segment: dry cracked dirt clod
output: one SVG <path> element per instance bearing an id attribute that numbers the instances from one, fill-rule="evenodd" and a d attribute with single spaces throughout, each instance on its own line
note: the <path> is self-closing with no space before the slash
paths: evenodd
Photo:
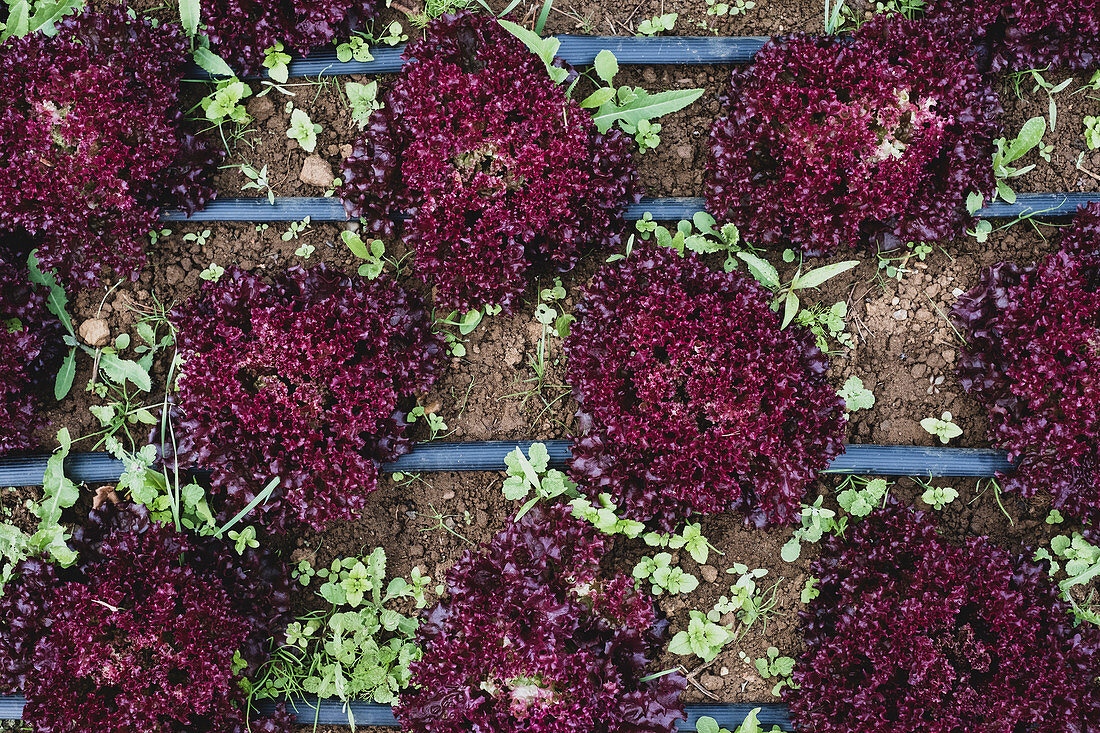
<path id="1" fill-rule="evenodd" d="M 82 322 L 78 329 L 78 335 L 86 344 L 95 348 L 100 348 L 106 346 L 110 341 L 110 330 L 107 321 L 101 318 L 89 318 Z"/>

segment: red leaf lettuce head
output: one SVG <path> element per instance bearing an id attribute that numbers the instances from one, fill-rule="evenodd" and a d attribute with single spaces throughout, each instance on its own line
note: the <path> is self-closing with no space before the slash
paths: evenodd
<path id="1" fill-rule="evenodd" d="M 737 224 L 746 240 L 767 245 L 792 242 L 811 255 L 871 241 L 889 247 L 907 242 L 953 239 L 970 219 L 964 206 L 969 192 L 990 193 L 994 184 L 989 162 L 1001 110 L 998 99 L 960 43 L 935 33 L 929 25 L 885 16 L 868 23 L 851 37 L 794 35 L 770 40 L 756 56 L 753 65 L 734 71 L 730 91 L 721 98 L 726 113 L 712 125 L 706 183 L 708 210 Z"/>
<path id="2" fill-rule="evenodd" d="M 778 315 L 769 308 L 770 294 L 746 275 L 713 271 L 692 253 L 682 258 L 672 250 L 647 245 L 636 249 L 624 263 L 603 266 L 589 285 L 575 311 L 577 319 L 566 342 L 568 377 L 580 406 L 581 437 L 574 438 L 571 476 L 592 497 L 607 492 L 625 516 L 669 531 L 689 514 L 741 510 L 757 525 L 796 522 L 806 487 L 843 447 L 842 402 L 826 379 L 827 362 L 809 331 L 796 325 L 781 331 Z"/>
<path id="3" fill-rule="evenodd" d="M 415 248 L 420 275 L 435 285 L 436 298 L 443 308 L 464 310 L 497 303 L 510 311 L 514 298 L 525 288 L 524 274 L 533 264 L 549 264 L 562 271 L 571 269 L 586 248 L 617 245 L 621 241 L 626 204 L 640 199 L 637 173 L 631 158 L 631 140 L 617 130 L 599 134 L 588 112 L 566 98 L 564 87 L 551 81 L 542 62 L 490 16 L 468 14 L 458 16 L 444 15 L 429 25 L 424 38 L 409 45 L 404 66 L 344 167 L 341 193 L 350 216 L 365 217 L 369 226 L 379 233 L 394 234 L 404 213 L 411 217 L 403 226 L 403 237 Z"/>
<path id="4" fill-rule="evenodd" d="M 994 71 L 1024 71 L 1034 68 L 1060 67 L 1072 69 L 1091 69 L 1100 64 L 1100 8 L 1095 0 L 932 0 L 926 12 L 926 18 L 942 33 L 960 36 L 969 42 L 979 44 Z"/>
<path id="5" fill-rule="evenodd" d="M 442 339 L 432 331 L 430 317 L 420 300 L 385 276 L 374 281 L 354 280 L 323 264 L 308 271 L 296 266 L 270 283 L 236 268 L 228 270 L 218 284 L 206 284 L 193 303 L 178 314 L 179 342 L 185 362 L 179 380 L 183 459 L 211 471 L 212 494 L 224 498 L 223 511 L 231 515 L 243 508 L 276 476 L 280 482 L 271 498 L 256 508 L 256 520 L 279 532 L 300 521 L 319 529 L 331 521 L 352 519 L 376 486 L 380 462 L 391 461 L 411 448 L 403 429 L 410 396 L 426 391 L 436 379 L 444 353 Z"/>
<path id="6" fill-rule="evenodd" d="M 821 594 L 801 614 L 805 650 L 795 667 L 793 681 L 802 688 L 784 693 L 797 729 L 822 733 L 890 733 L 928 729 L 930 721 L 941 731 L 1034 731 L 1038 733 L 1096 733 L 1100 724 L 1100 693 L 1095 682 L 1100 670 L 1100 629 L 1086 624 L 1074 629 L 1070 610 L 1045 570 L 1024 557 L 1015 557 L 982 538 L 973 538 L 959 548 L 939 537 L 927 514 L 903 508 L 876 512 L 853 528 L 847 541 L 830 536 L 813 570 Z"/>
<path id="7" fill-rule="evenodd" d="M 37 427 L 36 408 L 51 391 L 53 375 L 58 367 L 62 350 L 62 328 L 60 322 L 47 311 L 44 289 L 31 283 L 25 261 L 17 256 L 6 257 L 6 253 L 0 247 L 0 455 L 34 448 L 33 431 Z"/>
<path id="8" fill-rule="evenodd" d="M 182 31 L 170 24 L 153 25 L 149 20 L 130 18 L 124 6 L 108 5 L 60 20 L 55 37 L 36 33 L 0 44 L 0 168 L 7 172 L 0 179 L 0 231 L 27 232 L 40 240 L 39 256 L 43 269 L 56 269 L 62 280 L 80 286 L 95 285 L 103 268 L 134 277 L 144 260 L 143 244 L 157 223 L 160 205 L 179 206 L 190 212 L 202 207 L 214 194 L 207 181 L 221 154 L 185 129 L 179 88 L 189 55 Z"/>
<path id="9" fill-rule="evenodd" d="M 246 706 L 239 675 L 231 670 L 238 651 L 249 673 L 259 668 L 264 640 L 283 629 L 289 614 L 289 581 L 286 566 L 265 551 L 248 550 L 241 557 L 219 540 L 182 535 L 166 525 L 151 522 L 143 506 L 107 504 L 91 513 L 87 525 L 75 531 L 71 545 L 80 554 L 76 565 L 60 572 L 37 559 L 22 562 L 0 601 L 0 669 L 5 670 L 2 681 L 10 690 L 21 689 L 27 700 L 23 718 L 41 733 L 69 731 L 162 731 L 175 730 L 247 733 Z M 290 731 L 284 714 L 281 721 L 256 721 L 259 730 Z"/>
<path id="10" fill-rule="evenodd" d="M 1100 524 L 1100 203 L 1083 208 L 1062 241 L 1060 250 L 1034 265 L 1025 267 L 1005 262 L 983 270 L 976 286 L 958 300 L 951 315 L 968 339 L 957 367 L 961 385 L 990 410 L 990 440 L 1020 462 L 1016 471 L 1005 479 L 1005 488 L 1029 497 L 1040 491 L 1050 491 L 1055 508 L 1095 525 Z"/>
<path id="11" fill-rule="evenodd" d="M 265 52 L 279 42 L 284 43 L 284 52 L 307 54 L 310 50 L 346 37 L 364 21 L 374 20 L 379 4 L 373 0 L 221 0 L 202 4 L 202 22 L 211 41 L 211 49 L 219 55 L 239 74 L 256 74 L 264 71 Z"/>
<path id="12" fill-rule="evenodd" d="M 412 664 L 412 682 L 395 711 L 405 730 L 417 733 L 465 733 L 472 731 L 543 733 L 673 733 L 676 720 L 684 718 L 679 696 L 687 683 L 677 672 L 652 680 L 643 680 L 662 645 L 668 622 L 657 619 L 649 598 L 636 592 L 628 576 L 600 577 L 598 563 L 607 550 L 607 539 L 573 516 L 566 505 L 536 507 L 477 550 L 467 551 L 448 574 L 447 595 L 422 621 L 416 637 L 424 656 Z"/>

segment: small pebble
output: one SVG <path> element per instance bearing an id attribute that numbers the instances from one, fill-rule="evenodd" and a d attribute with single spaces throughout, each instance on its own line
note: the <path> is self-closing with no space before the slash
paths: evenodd
<path id="1" fill-rule="evenodd" d="M 446 490 L 442 495 L 443 500 L 449 500 L 454 499 L 456 495 L 453 490 Z"/>
<path id="2" fill-rule="evenodd" d="M 717 569 L 709 565 L 703 565 L 700 569 L 700 573 L 705 581 L 709 583 L 713 583 L 717 580 L 718 574 Z"/>
<path id="3" fill-rule="evenodd" d="M 907 311 L 903 310 L 898 310 L 892 315 L 895 320 L 901 321 L 905 320 L 908 316 Z"/>

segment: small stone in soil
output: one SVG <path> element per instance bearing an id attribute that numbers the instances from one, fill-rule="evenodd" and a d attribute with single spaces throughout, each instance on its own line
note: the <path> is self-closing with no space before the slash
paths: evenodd
<path id="1" fill-rule="evenodd" d="M 98 348 L 105 346 L 110 342 L 110 330 L 106 320 L 97 318 L 85 320 L 78 328 L 78 334 L 83 341 L 90 346 Z"/>
<path id="2" fill-rule="evenodd" d="M 709 583 L 712 583 L 716 581 L 718 576 L 717 569 L 712 566 L 704 565 L 700 567 L 700 572 L 704 580 Z"/>
<path id="3" fill-rule="evenodd" d="M 706 690 L 716 691 L 722 688 L 724 684 L 723 680 L 717 676 L 709 674 L 705 674 L 701 676 L 701 683 Z"/>
<path id="4" fill-rule="evenodd" d="M 332 167 L 327 161 L 317 154 L 312 154 L 305 159 L 299 178 L 305 184 L 327 189 L 332 183 L 334 179 L 334 175 Z"/>

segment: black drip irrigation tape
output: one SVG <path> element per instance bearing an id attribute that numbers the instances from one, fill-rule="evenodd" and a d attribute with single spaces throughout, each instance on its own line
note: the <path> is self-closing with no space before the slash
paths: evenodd
<path id="1" fill-rule="evenodd" d="M 301 221 L 308 215 L 312 222 L 343 222 L 348 219 L 341 201 L 335 198 L 309 197 L 278 197 L 273 205 L 265 198 L 227 198 L 213 201 L 204 209 L 188 217 L 183 211 L 173 210 L 162 212 L 162 221 L 229 222 L 280 222 Z M 985 218 L 1014 218 L 1032 215 L 1052 217 L 1072 216 L 1080 206 L 1093 202 L 1100 202 L 1100 193 L 1035 193 L 1019 194 L 1014 204 L 998 201 L 978 211 L 978 216 Z M 705 210 L 705 199 L 690 197 L 669 197 L 665 198 L 644 198 L 640 203 L 628 205 L 625 217 L 629 220 L 640 219 L 647 212 L 657 221 L 673 221 L 691 218 L 695 213 Z"/>
<path id="2" fill-rule="evenodd" d="M 606 49 L 613 52 L 620 64 L 669 65 L 691 64 L 700 65 L 748 63 L 768 39 L 764 37 L 616 37 L 558 35 L 561 45 L 556 56 L 575 66 L 590 66 L 599 52 Z M 365 62 L 352 61 L 342 62 L 337 59 L 334 48 L 318 49 L 306 57 L 295 57 L 289 64 L 289 75 L 293 77 L 306 77 L 393 73 L 401 70 L 405 45 L 377 46 L 371 48 L 373 60 Z M 195 67 L 189 73 L 196 78 L 210 78 L 209 74 Z M 268 78 L 266 73 L 251 78 Z"/>
<path id="3" fill-rule="evenodd" d="M 996 450 L 851 444 L 830 465 L 826 472 L 842 474 L 929 477 L 990 477 L 1014 469 L 1004 453 Z M 505 456 L 518 447 L 526 452 L 534 442 L 543 442 L 547 447 L 552 465 L 564 467 L 570 459 L 570 440 L 549 440 L 543 441 L 441 442 L 420 444 L 413 451 L 381 467 L 386 472 L 500 471 L 506 469 Z M 75 482 L 102 483 L 117 481 L 124 468 L 122 463 L 104 452 L 71 454 L 65 462 L 66 475 Z M 0 459 L 0 486 L 41 486 L 48 455 L 25 455 Z"/>
<path id="4" fill-rule="evenodd" d="M 309 699 L 287 700 L 288 709 L 294 712 L 300 725 L 345 725 L 349 724 L 349 715 L 356 726 L 398 727 L 390 706 L 365 703 L 351 703 L 346 707 L 338 701 Z M 687 721 L 680 721 L 678 727 L 679 731 L 697 731 L 696 724 L 700 716 L 711 716 L 721 726 L 734 730 L 754 708 L 761 708 L 758 718 L 763 726 L 779 725 L 783 730 L 792 730 L 787 707 L 781 704 L 769 703 L 756 705 L 748 704 L 690 704 L 686 706 Z M 25 702 L 23 697 L 17 696 L 0 696 L 0 720 L 20 720 Z M 274 708 L 273 704 L 267 703 L 260 706 L 261 711 L 269 712 Z"/>

